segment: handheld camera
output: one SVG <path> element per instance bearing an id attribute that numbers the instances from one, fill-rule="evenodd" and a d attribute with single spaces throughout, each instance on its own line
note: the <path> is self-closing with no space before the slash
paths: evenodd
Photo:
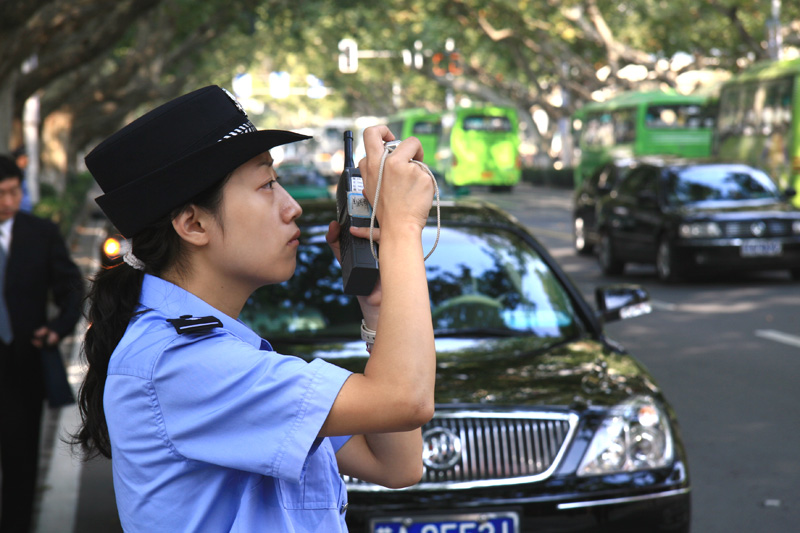
<path id="1" fill-rule="evenodd" d="M 337 218 L 341 227 L 340 236 L 340 243 L 343 289 L 345 294 L 356 295 L 367 295 L 371 293 L 378 278 L 378 264 L 373 256 L 368 239 L 354 237 L 350 232 L 350 227 L 369 227 L 372 209 L 364 193 L 364 185 L 359 169 L 355 166 L 353 152 L 353 133 L 349 130 L 344 132 L 344 167 L 337 186 Z"/>

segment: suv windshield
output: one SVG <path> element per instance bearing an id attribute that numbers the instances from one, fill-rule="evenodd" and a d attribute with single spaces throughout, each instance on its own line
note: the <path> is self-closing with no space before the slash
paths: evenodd
<path id="1" fill-rule="evenodd" d="M 779 198 L 779 191 L 768 175 L 756 169 L 741 167 L 713 166 L 696 166 L 672 170 L 667 173 L 665 183 L 667 201 L 672 204 L 687 204 L 703 202 L 724 201 L 760 200 L 766 199 L 773 200 Z"/>
<path id="2" fill-rule="evenodd" d="M 523 239 L 509 231 L 472 227 L 443 227 L 437 248 L 426 263 L 435 333 L 440 336 L 513 336 L 521 333 L 549 338 L 564 339 L 576 336 L 581 329 L 567 292 L 541 257 Z M 355 298 L 342 294 L 340 268 L 324 240 L 323 228 L 315 228 L 315 234 L 304 239 L 299 251 L 295 275 L 283 284 L 261 288 L 252 295 L 239 317 L 265 339 L 299 337 L 307 341 L 358 338 L 361 315 Z M 436 229 L 428 227 L 423 233 L 424 250 L 429 250 L 436 236 Z"/>

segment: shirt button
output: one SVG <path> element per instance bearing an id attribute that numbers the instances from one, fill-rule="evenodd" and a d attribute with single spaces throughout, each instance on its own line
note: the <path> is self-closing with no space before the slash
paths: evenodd
<path id="1" fill-rule="evenodd" d="M 340 510 L 340 514 L 344 514 L 347 511 L 348 507 L 348 503 L 346 502 L 344 502 L 341 507 Z"/>

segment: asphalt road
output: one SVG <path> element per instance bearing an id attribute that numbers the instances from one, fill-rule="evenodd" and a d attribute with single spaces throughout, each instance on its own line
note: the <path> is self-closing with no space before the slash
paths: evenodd
<path id="1" fill-rule="evenodd" d="M 800 459 L 796 452 L 800 438 L 800 387 L 795 383 L 800 371 L 800 285 L 783 273 L 712 279 L 666 286 L 658 282 L 652 267 L 630 266 L 623 277 L 603 277 L 593 258 L 574 255 L 571 243 L 569 192 L 521 184 L 510 194 L 473 191 L 473 196 L 488 199 L 514 214 L 543 241 L 591 302 L 595 286 L 621 282 L 641 284 L 649 290 L 656 310 L 651 315 L 609 325 L 608 330 L 613 339 L 621 342 L 650 368 L 678 413 L 688 453 L 693 487 L 693 532 L 698 533 L 786 533 L 800 530 Z M 73 407 L 47 413 L 38 533 L 114 533 L 120 530 L 113 497 L 109 462 L 101 459 L 82 465 L 57 438 L 77 425 L 77 412 Z M 96 268 L 100 233 L 90 219 L 76 234 L 74 254 L 87 273 Z M 73 343 L 71 372 L 76 388 L 82 373 L 77 356 L 77 345 Z M 86 327 L 82 323 L 76 332 L 79 336 Z"/>

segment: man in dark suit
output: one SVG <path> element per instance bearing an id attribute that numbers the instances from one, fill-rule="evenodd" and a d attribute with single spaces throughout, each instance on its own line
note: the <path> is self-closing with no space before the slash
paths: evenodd
<path id="1" fill-rule="evenodd" d="M 80 316 L 83 293 L 83 280 L 79 269 L 72 260 L 57 226 L 51 222 L 20 211 L 22 196 L 22 172 L 11 157 L 0 156 L 0 262 L 0 274 L 3 278 L 0 302 L 0 467 L 2 471 L 2 507 L 0 511 L 0 533 L 14 532 L 27 533 L 31 528 L 33 506 L 37 480 L 41 423 L 45 393 L 41 349 L 55 346 L 73 330 Z"/>

